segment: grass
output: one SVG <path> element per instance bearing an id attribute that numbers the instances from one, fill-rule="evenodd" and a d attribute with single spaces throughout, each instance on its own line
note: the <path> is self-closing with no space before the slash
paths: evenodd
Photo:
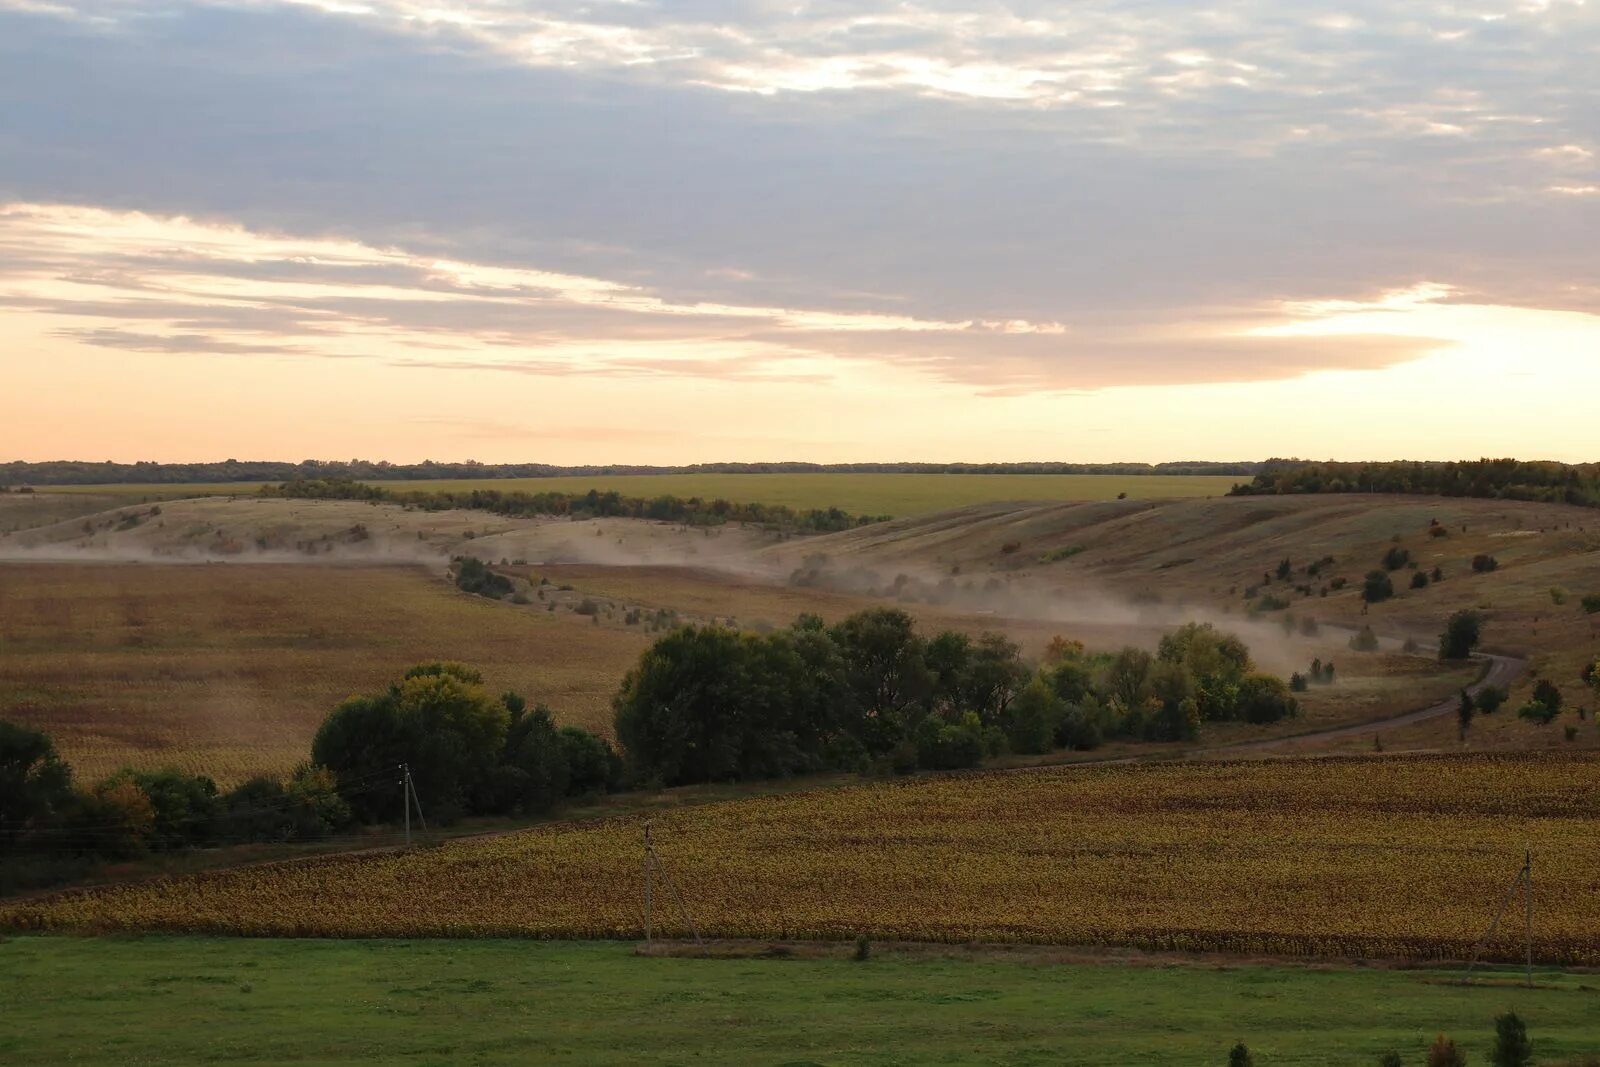
<path id="1" fill-rule="evenodd" d="M 495 693 L 510 688 L 551 705 L 560 719 L 609 731 L 609 697 L 650 638 L 644 633 L 590 625 L 462 595 L 422 567 L 261 564 L 190 565 L 41 563 L 0 565 L 0 717 L 47 731 L 83 779 L 92 780 L 125 765 L 178 767 L 228 783 L 262 772 L 281 773 L 308 757 L 311 737 L 325 715 L 346 696 L 380 688 L 416 662 L 454 658 L 478 666 Z"/>
<path id="2" fill-rule="evenodd" d="M 1435 1032 L 1451 1034 L 1475 1064 L 1487 1062 L 1495 1014 L 1514 1009 L 1526 1020 L 1541 1064 L 1600 1045 L 1600 1000 L 1589 977 L 1541 972 L 1534 990 L 1505 983 L 1464 986 L 1437 972 L 1205 964 L 1049 963 L 976 953 L 929 956 L 877 948 L 870 962 L 851 962 L 844 951 L 821 959 L 700 959 L 635 955 L 629 946 L 612 943 L 379 941 L 361 942 L 216 940 L 196 938 L 76 939 L 25 937 L 0 944 L 0 1000 L 7 1004 L 0 1059 L 20 1063 L 520 1064 L 533 1063 L 855 1064 L 964 1063 L 1169 1065 L 1224 1062 L 1233 1043 L 1244 1039 L 1261 1065 L 1369 1064 L 1390 1049 L 1419 1064 Z"/>
<path id="3" fill-rule="evenodd" d="M 655 814 L 655 845 L 701 931 L 716 937 L 994 941 L 1393 959 L 1465 958 L 1486 928 L 1529 846 L 1535 858 L 1533 952 L 1549 963 L 1600 965 L 1600 902 L 1591 891 L 1600 829 L 1586 814 L 1600 796 L 1600 761 L 1549 757 L 1391 758 L 1170 763 L 941 776 L 713 803 Z M 18 930 L 128 931 L 285 936 L 641 937 L 640 814 L 449 842 L 434 848 L 336 857 L 107 888 L 0 906 L 0 923 Z M 1485 958 L 1521 959 L 1521 926 L 1514 923 L 1484 947 Z M 663 897 L 656 930 L 687 937 L 687 927 Z"/>
<path id="4" fill-rule="evenodd" d="M 584 493 L 591 489 L 618 492 L 629 497 L 679 496 L 787 506 L 800 509 L 837 507 L 853 514 L 901 516 L 974 504 L 1011 500 L 1070 501 L 1110 500 L 1125 492 L 1132 499 L 1221 496 L 1242 479 L 1234 476 L 946 474 L 820 474 L 682 474 L 607 476 L 564 476 L 547 478 L 373 482 L 390 488 L 426 491 L 489 489 L 508 491 Z M 117 485 L 47 487 L 39 492 L 114 494 L 153 500 L 189 495 L 225 495 L 255 492 L 260 483 L 216 483 L 184 486 Z"/>

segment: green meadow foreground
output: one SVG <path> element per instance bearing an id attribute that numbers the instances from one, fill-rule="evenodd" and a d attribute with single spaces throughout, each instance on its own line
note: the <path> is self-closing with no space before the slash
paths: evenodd
<path id="1" fill-rule="evenodd" d="M 900 474 L 781 473 L 746 474 L 573 475 L 542 478 L 373 481 L 369 483 L 391 489 L 424 492 L 484 490 L 575 493 L 615 491 L 625 496 L 649 498 L 665 495 L 786 506 L 797 509 L 836 507 L 854 514 L 903 516 L 967 505 L 1007 500 L 1080 501 L 1112 500 L 1123 494 L 1133 499 L 1222 496 L 1247 477 L 1200 475 Z M 119 499 L 170 499 L 188 496 L 252 494 L 265 483 L 128 484 L 41 487 L 40 494 L 89 494 Z"/>
<path id="2" fill-rule="evenodd" d="M 1234 1042 L 1245 1041 L 1260 1065 L 1371 1064 L 1389 1050 L 1418 1065 L 1437 1032 L 1456 1039 L 1472 1064 L 1487 1064 L 1495 1016 L 1510 1008 L 1527 1022 L 1539 1065 L 1572 1062 L 1600 1045 L 1600 979 L 1540 970 L 1530 991 L 1501 971 L 1480 985 L 1459 985 L 1460 972 L 1313 968 L 1269 965 L 1054 963 L 1049 958 L 962 952 L 906 955 L 879 947 L 868 962 L 853 962 L 844 948 L 823 959 L 705 959 L 637 956 L 628 944 L 511 941 L 312 941 L 185 938 L 99 939 L 21 937 L 0 943 L 1 1061 L 19 1063 L 300 1063 L 304 1064 L 479 1063 L 902 1064 L 906 1063 L 1223 1064 Z"/>

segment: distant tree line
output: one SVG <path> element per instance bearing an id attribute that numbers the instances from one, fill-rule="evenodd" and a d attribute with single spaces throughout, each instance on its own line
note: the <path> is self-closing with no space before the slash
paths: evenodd
<path id="1" fill-rule="evenodd" d="M 1261 469 L 1261 463 L 1189 461 L 1155 464 L 1127 463 L 1084 464 L 1048 462 L 1006 463 L 866 463 L 822 464 L 798 462 L 716 463 L 675 466 L 617 465 L 486 464 L 477 462 L 396 464 L 380 461 L 229 461 L 190 463 L 60 461 L 0 463 L 0 485 L 166 484 L 332 480 L 442 480 L 672 474 L 883 473 L 1169 475 L 1251 476 Z"/>
<path id="2" fill-rule="evenodd" d="M 313 499 L 344 499 L 398 504 L 430 511 L 458 509 L 480 510 L 508 517 L 545 516 L 620 517 L 666 521 L 694 525 L 719 525 L 733 521 L 807 532 L 836 532 L 887 520 L 888 516 L 853 515 L 836 508 L 799 510 L 783 505 L 731 502 L 720 498 L 711 500 L 663 495 L 651 498 L 626 497 L 615 491 L 590 490 L 584 493 L 505 491 L 493 489 L 433 491 L 386 488 L 352 480 L 298 480 L 259 489 L 262 496 Z"/>
<path id="3" fill-rule="evenodd" d="M 1392 462 L 1346 463 L 1273 459 L 1266 462 L 1250 483 L 1234 487 L 1231 495 L 1265 495 L 1335 493 L 1411 494 L 1502 499 L 1570 504 L 1588 507 L 1600 507 L 1600 464 L 1569 465 L 1555 462 L 1500 459 L 1448 462 Z"/>

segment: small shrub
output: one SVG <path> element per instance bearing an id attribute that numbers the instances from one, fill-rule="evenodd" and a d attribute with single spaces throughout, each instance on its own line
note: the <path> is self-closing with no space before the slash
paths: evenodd
<path id="1" fill-rule="evenodd" d="M 1499 564 L 1497 559 L 1491 555 L 1481 554 L 1474 557 L 1472 564 L 1473 571 L 1477 573 L 1488 573 L 1497 570 Z"/>
<path id="2" fill-rule="evenodd" d="M 1578 728 L 1572 725 L 1564 726 L 1563 732 L 1565 741 L 1569 742 L 1575 742 L 1578 735 Z"/>
<path id="3" fill-rule="evenodd" d="M 1584 612 L 1588 614 L 1600 614 L 1600 594 L 1588 594 L 1583 597 L 1581 601 L 1581 605 Z"/>
<path id="4" fill-rule="evenodd" d="M 1017 541 L 1003 543 L 1000 550 L 1003 555 L 1010 555 L 1015 553 L 1021 548 L 1021 543 Z"/>
<path id="5" fill-rule="evenodd" d="M 1253 1067 L 1253 1057 L 1249 1049 L 1243 1042 L 1239 1042 L 1230 1050 L 1228 1063 L 1230 1067 Z"/>
<path id="6" fill-rule="evenodd" d="M 858 962 L 864 962 L 870 959 L 871 953 L 871 943 L 869 938 L 865 935 L 860 935 L 856 940 L 853 958 Z"/>
<path id="7" fill-rule="evenodd" d="M 1430 583 L 1430 580 L 1427 573 L 1419 570 L 1413 573 L 1410 583 L 1410 587 L 1415 590 L 1427 588 Z"/>
<path id="8" fill-rule="evenodd" d="M 1402 647 L 1402 651 L 1408 654 L 1414 654 L 1418 652 L 1420 647 L 1418 643 L 1414 638 L 1408 637 Z"/>
<path id="9" fill-rule="evenodd" d="M 1337 591 L 1344 589 L 1348 583 L 1346 578 L 1342 577 L 1336 577 L 1329 582 L 1329 586 L 1332 590 Z"/>
<path id="10" fill-rule="evenodd" d="M 1519 718 L 1542 725 L 1547 725 L 1558 715 L 1558 710 L 1537 701 L 1529 701 L 1520 708 L 1517 713 Z"/>
<path id="11" fill-rule="evenodd" d="M 1409 550 L 1396 546 L 1390 548 L 1385 554 L 1382 562 L 1386 570 L 1395 571 L 1404 568 L 1411 560 Z"/>
<path id="12" fill-rule="evenodd" d="M 1305 675 L 1296 672 L 1291 675 L 1290 682 L 1290 688 L 1292 692 L 1306 692 L 1309 688 L 1309 682 Z"/>
<path id="13" fill-rule="evenodd" d="M 1550 589 L 1549 592 L 1553 604 L 1559 606 L 1564 605 L 1568 602 L 1569 596 L 1568 591 L 1558 585 Z"/>
<path id="14" fill-rule="evenodd" d="M 1365 626 L 1349 640 L 1349 647 L 1355 651 L 1368 652 L 1378 651 L 1380 641 L 1371 626 Z"/>
<path id="15" fill-rule="evenodd" d="M 1428 1067 L 1465 1067 L 1467 1061 L 1465 1056 L 1457 1047 L 1454 1041 L 1439 1035 L 1429 1050 L 1426 1063 Z"/>
<path id="16" fill-rule="evenodd" d="M 1378 1061 L 1379 1067 L 1402 1067 L 1403 1062 L 1399 1054 L 1394 1051 L 1388 1051 L 1381 1055 Z"/>
<path id="17" fill-rule="evenodd" d="M 1532 699 L 1557 711 L 1563 707 L 1564 699 L 1558 686 L 1548 679 L 1539 679 L 1534 687 Z"/>
<path id="18" fill-rule="evenodd" d="M 1532 1061 L 1532 1047 L 1527 1035 L 1526 1026 L 1514 1012 L 1507 1012 L 1495 1019 L 1496 1039 L 1490 1058 L 1494 1067 L 1525 1067 Z"/>
<path id="19" fill-rule="evenodd" d="M 1381 570 L 1375 570 L 1368 573 L 1365 578 L 1362 591 L 1362 599 L 1370 604 L 1383 602 L 1393 597 L 1395 593 L 1392 581 L 1388 574 Z"/>

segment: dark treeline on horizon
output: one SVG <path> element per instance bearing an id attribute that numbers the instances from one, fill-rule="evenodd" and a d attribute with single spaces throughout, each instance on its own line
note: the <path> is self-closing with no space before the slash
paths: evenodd
<path id="1" fill-rule="evenodd" d="M 1263 468 L 1258 462 L 1179 461 L 1155 464 L 1036 462 L 1000 463 L 940 463 L 908 462 L 823 464 L 794 461 L 740 463 L 735 462 L 666 466 L 616 464 L 566 466 L 536 463 L 488 464 L 471 461 L 394 464 L 384 461 L 228 461 L 204 463 L 118 463 L 107 461 L 0 462 L 0 485 L 167 484 L 333 480 L 440 480 L 677 474 L 851 473 L 1177 475 L 1253 476 Z"/>
<path id="2" fill-rule="evenodd" d="M 1313 462 L 1273 459 L 1267 461 L 1251 483 L 1233 488 L 1232 496 L 1335 493 L 1410 494 L 1501 499 L 1569 504 L 1587 507 L 1600 507 L 1600 464 L 1571 465 L 1552 461 L 1526 461 L 1486 458 L 1473 461 L 1433 462 Z"/>

